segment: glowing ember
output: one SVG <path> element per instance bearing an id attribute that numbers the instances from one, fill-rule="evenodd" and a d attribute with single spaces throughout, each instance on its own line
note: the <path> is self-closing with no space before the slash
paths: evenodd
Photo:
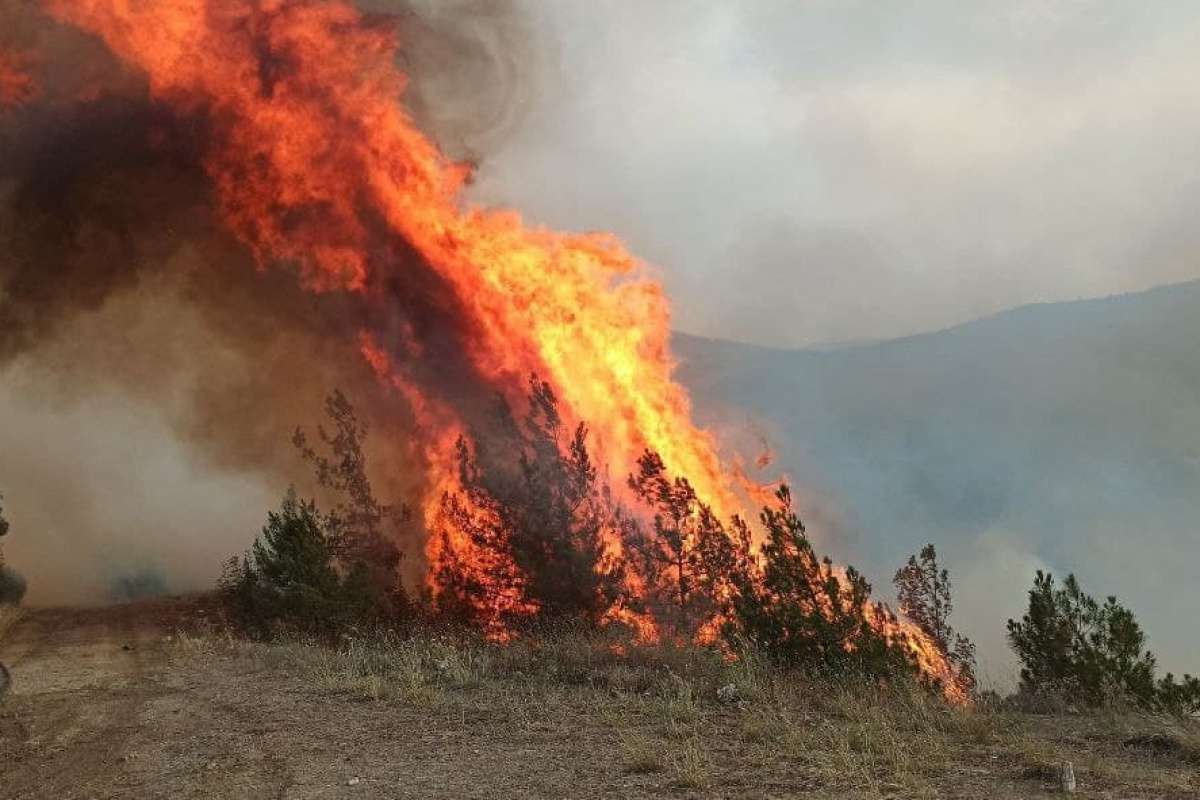
<path id="1" fill-rule="evenodd" d="M 28 61 L 23 55 L 4 51 L 0 51 L 0 108 L 22 105 L 32 99 L 36 92 L 35 85 L 32 77 L 27 73 Z"/>

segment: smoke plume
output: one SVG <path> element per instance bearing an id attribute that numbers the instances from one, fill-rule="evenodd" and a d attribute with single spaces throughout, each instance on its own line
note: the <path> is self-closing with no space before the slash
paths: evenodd
<path id="1" fill-rule="evenodd" d="M 203 112 L 185 113 L 151 98 L 145 77 L 123 65 L 101 43 L 23 3 L 0 3 L 0 97 L 6 100 L 0 132 L 0 326 L 0 475 L 16 530 L 8 554 L 32 578 L 31 602 L 103 601 L 123 576 L 155 569 L 174 590 L 210 584 L 223 558 L 244 548 L 256 532 L 263 511 L 291 481 L 315 491 L 287 442 L 296 425 L 314 423 L 324 396 L 336 386 L 350 396 L 373 430 L 368 443 L 374 481 L 382 496 L 417 497 L 427 470 L 413 441 L 414 421 L 360 355 L 358 335 L 365 322 L 383 338 L 420 331 L 430 367 L 421 377 L 465 398 L 491 396 L 461 361 L 453 299 L 428 271 L 407 269 L 405 286 L 383 286 L 373 300 L 345 291 L 307 292 L 280 263 L 259 264 L 220 222 L 203 160 L 212 136 Z M 520 111 L 522 30 L 513 8 L 493 3 L 481 18 L 471 4 L 425 8 L 390 2 L 374 4 L 419 44 L 404 56 L 416 115 L 475 158 L 513 123 Z M 464 111 L 485 95 L 496 107 L 477 120 Z M 389 258 L 418 259 L 395 241 Z M 413 542 L 411 572 L 420 569 L 421 547 Z"/>

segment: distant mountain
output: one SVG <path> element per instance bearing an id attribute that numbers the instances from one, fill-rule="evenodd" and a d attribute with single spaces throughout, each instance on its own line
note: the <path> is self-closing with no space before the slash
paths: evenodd
<path id="1" fill-rule="evenodd" d="M 906 555 L 928 540 L 937 543 L 957 580 L 963 625 L 978 639 L 990 665 L 1004 672 L 1003 620 L 1021 611 L 1034 568 L 1076 572 L 1093 595 L 1117 594 L 1138 612 L 1164 668 L 1200 672 L 1200 427 L 1200 281 L 1104 299 L 1028 306 L 943 331 L 881 343 L 819 351 L 786 351 L 678 334 L 675 343 L 682 381 L 693 391 L 698 415 L 707 425 L 748 437 L 760 430 L 780 457 L 777 462 L 805 491 L 810 519 L 835 555 L 863 566 L 890 596 L 890 574 Z"/>

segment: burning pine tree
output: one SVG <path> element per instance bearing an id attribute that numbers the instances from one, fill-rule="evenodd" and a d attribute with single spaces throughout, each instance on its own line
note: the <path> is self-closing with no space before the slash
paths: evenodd
<path id="1" fill-rule="evenodd" d="M 488 436 L 475 439 L 473 448 L 463 437 L 456 444 L 460 490 L 443 495 L 441 535 L 445 554 L 434 575 L 439 605 L 453 616 L 501 631 L 535 618 L 541 621 L 568 620 L 598 626 L 625 598 L 624 564 L 607 543 L 614 541 L 621 524 L 619 513 L 591 458 L 587 445 L 588 429 L 582 422 L 568 432 L 559 414 L 557 398 L 549 384 L 531 376 L 529 386 L 529 409 L 519 421 L 505 401 L 499 400 L 494 427 Z"/>

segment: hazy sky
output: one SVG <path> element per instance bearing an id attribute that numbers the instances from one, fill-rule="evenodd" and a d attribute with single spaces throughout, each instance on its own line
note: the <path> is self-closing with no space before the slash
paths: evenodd
<path id="1" fill-rule="evenodd" d="M 1029 302 L 1111 294 L 1199 276 L 1195 211 L 1200 202 L 1200 8 L 1192 3 L 1041 0 L 890 2 L 839 0 L 748 0 L 744 2 L 528 2 L 542 65 L 523 121 L 485 161 L 475 197 L 517 206 L 531 219 L 567 229 L 612 229 L 660 270 L 674 298 L 677 328 L 693 332 L 780 345 L 891 336 L 940 327 Z"/>

